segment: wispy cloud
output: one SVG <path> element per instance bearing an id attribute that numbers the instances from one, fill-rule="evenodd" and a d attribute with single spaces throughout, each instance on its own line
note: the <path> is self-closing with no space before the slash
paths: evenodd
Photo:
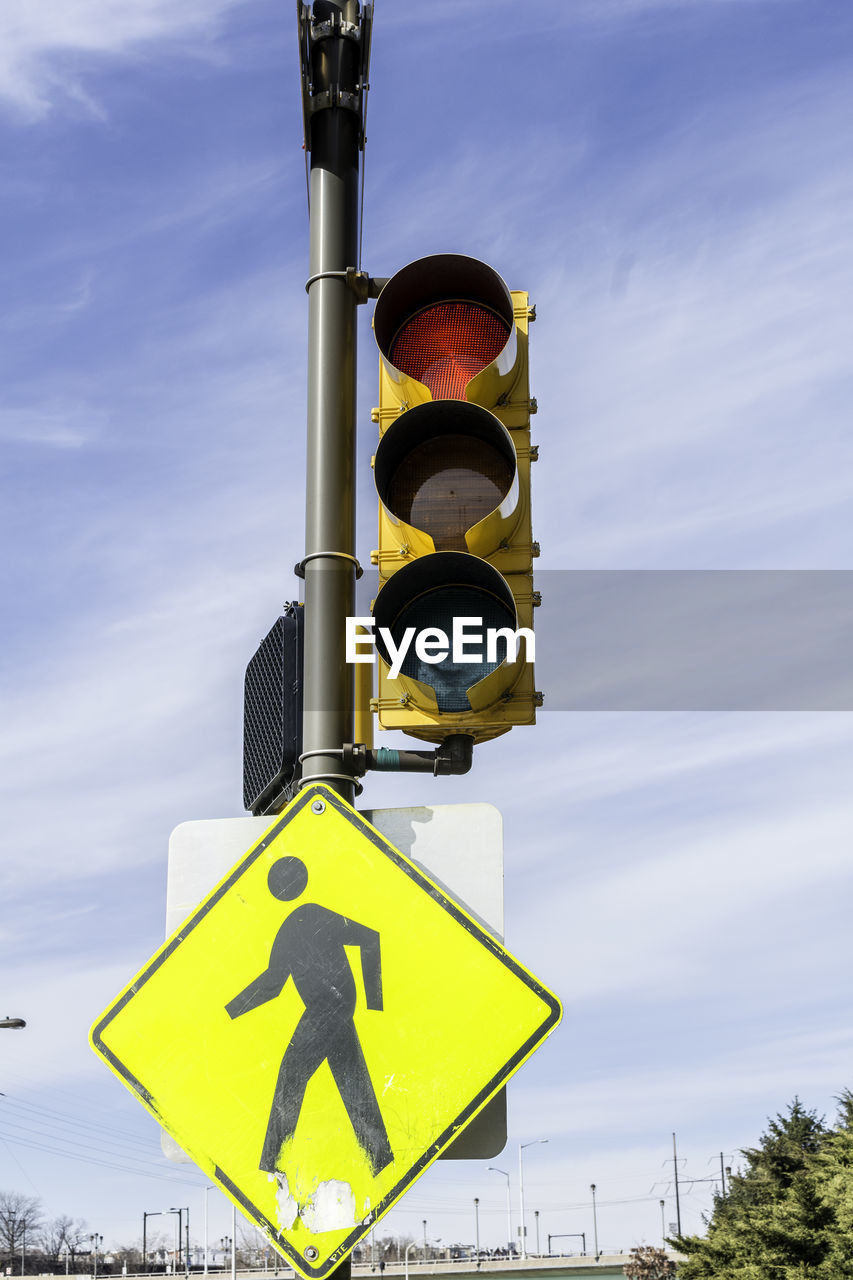
<path id="1" fill-rule="evenodd" d="M 35 5 L 26 0 L 6 0 L 0 11 L 0 98 L 31 122 L 45 117 L 57 100 L 72 99 L 88 114 L 103 117 L 104 107 L 92 98 L 80 76 L 69 68 L 83 57 L 129 57 L 154 41 L 179 44 L 183 53 L 204 56 L 228 12 L 249 0 L 189 0 L 177 5 L 165 0 L 45 0 Z"/>

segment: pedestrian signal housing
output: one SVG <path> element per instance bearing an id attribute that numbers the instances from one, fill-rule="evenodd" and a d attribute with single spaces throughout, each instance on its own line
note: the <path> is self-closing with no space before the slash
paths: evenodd
<path id="1" fill-rule="evenodd" d="M 491 266 L 462 255 L 435 255 L 409 264 L 386 283 L 375 306 L 374 329 L 381 356 L 379 405 L 373 416 L 381 431 L 373 465 L 379 500 L 379 545 L 372 558 L 379 570 L 380 586 L 373 610 L 380 661 L 377 706 L 380 725 L 434 742 L 464 732 L 483 742 L 519 724 L 533 724 L 541 696 L 535 689 L 531 656 L 533 607 L 539 601 L 532 583 L 532 560 L 539 552 L 531 534 L 530 467 L 537 453 L 530 445 L 530 415 L 536 408 L 529 395 L 527 350 L 528 324 L 533 317 L 526 292 L 511 292 Z M 384 628 L 398 649 L 408 633 L 423 640 L 409 644 L 397 677 L 390 679 L 393 655 L 381 637 Z M 443 645 L 441 637 L 458 637 L 462 644 Z M 482 642 L 478 649 L 474 621 L 479 619 Z"/>

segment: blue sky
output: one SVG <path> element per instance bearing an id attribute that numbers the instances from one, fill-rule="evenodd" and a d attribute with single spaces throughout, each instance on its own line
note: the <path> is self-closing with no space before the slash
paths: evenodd
<path id="1" fill-rule="evenodd" d="M 139 1238 L 143 1211 L 188 1202 L 200 1227 L 203 1177 L 161 1159 L 156 1127 L 88 1051 L 88 1024 L 163 938 L 167 835 L 184 819 L 240 815 L 242 671 L 296 583 L 290 572 L 303 544 L 307 219 L 293 7 L 264 0 L 6 0 L 0 13 L 0 283 L 4 702 L 0 746 L 5 831 L 2 1008 L 30 1024 L 0 1041 L 0 1186 L 40 1195 L 49 1214 L 73 1213 L 114 1244 Z M 363 265 L 378 276 L 434 250 L 480 255 L 536 302 L 531 387 L 538 400 L 534 523 L 545 569 L 851 569 L 850 351 L 853 347 L 850 120 L 853 11 L 823 0 L 578 0 L 550 11 L 506 2 L 377 4 L 368 125 Z M 708 1178 L 795 1096 L 825 1112 L 850 1081 L 849 916 L 853 734 L 849 713 L 544 713 L 538 726 L 484 747 L 468 779 L 369 779 L 370 806 L 490 800 L 505 811 L 507 943 L 564 998 L 564 1023 L 510 1089 L 510 1145 L 497 1162 L 515 1177 L 518 1143 L 549 1137 L 526 1157 L 525 1200 L 545 1234 L 591 1229 L 589 1183 L 597 1183 L 601 1243 L 619 1248 L 658 1237 L 662 1195 L 671 1221 L 671 1131 L 678 1131 L 683 1178 Z M 387 1230 L 470 1241 L 477 1195 L 484 1241 L 504 1239 L 504 1180 L 477 1163 L 434 1167 L 386 1221 Z M 377 358 L 364 308 L 359 339 L 360 556 L 375 546 L 371 459 Z M 710 1186 L 698 1181 L 683 1201 L 685 1226 L 698 1229 Z M 230 1229 L 226 1203 L 211 1195 L 211 1238 Z"/>

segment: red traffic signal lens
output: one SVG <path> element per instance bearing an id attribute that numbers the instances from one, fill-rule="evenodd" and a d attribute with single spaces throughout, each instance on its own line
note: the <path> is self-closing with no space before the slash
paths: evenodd
<path id="1" fill-rule="evenodd" d="M 467 383 L 498 356 L 506 344 L 510 331 L 504 320 L 489 308 L 469 301 L 442 301 L 427 306 L 408 319 L 397 332 L 388 356 L 396 368 L 426 385 L 435 399 L 464 399 Z"/>

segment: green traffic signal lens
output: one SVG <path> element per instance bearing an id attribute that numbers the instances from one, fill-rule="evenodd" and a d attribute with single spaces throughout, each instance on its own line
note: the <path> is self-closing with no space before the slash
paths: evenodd
<path id="1" fill-rule="evenodd" d="M 468 641 L 467 651 L 482 653 L 481 661 L 454 662 L 452 654 L 437 663 L 428 663 L 419 658 L 412 644 L 401 667 L 401 673 L 434 688 L 439 712 L 466 712 L 472 710 L 466 691 L 499 666 L 503 658 L 490 662 L 486 660 L 485 631 L 494 628 L 515 628 L 515 613 L 489 593 L 472 586 L 451 585 L 437 588 L 422 595 L 400 612 L 391 628 L 395 643 L 399 644 L 407 628 L 415 628 L 416 634 L 428 628 L 438 628 L 452 640 L 454 617 L 481 618 L 484 638 L 481 645 Z"/>

